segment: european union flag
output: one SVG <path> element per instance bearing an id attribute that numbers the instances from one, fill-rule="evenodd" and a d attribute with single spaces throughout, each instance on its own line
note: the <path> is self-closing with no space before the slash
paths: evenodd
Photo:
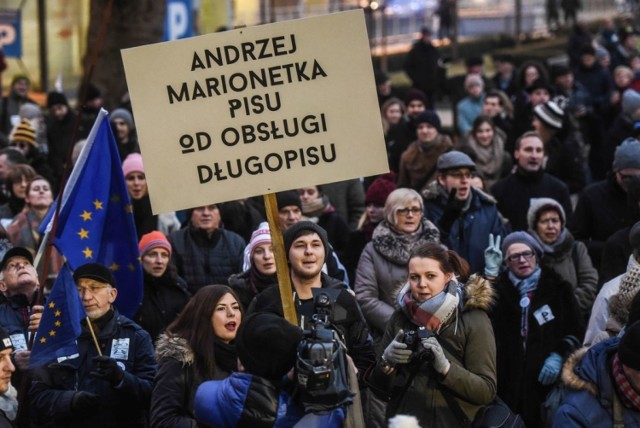
<path id="1" fill-rule="evenodd" d="M 131 317 L 137 312 L 143 297 L 142 272 L 139 260 L 137 236 L 132 211 L 115 139 L 111 130 L 106 110 L 101 110 L 65 188 L 53 243 L 66 260 L 72 270 L 86 263 L 93 262 L 100 263 L 110 268 L 114 275 L 118 292 L 115 305 L 124 316 Z"/>
<path id="2" fill-rule="evenodd" d="M 76 340 L 81 331 L 80 321 L 86 316 L 84 309 L 69 267 L 65 264 L 59 273 L 46 303 L 33 345 L 30 360 L 30 367 L 39 367 L 59 358 L 66 357 L 72 357 L 78 354 Z"/>

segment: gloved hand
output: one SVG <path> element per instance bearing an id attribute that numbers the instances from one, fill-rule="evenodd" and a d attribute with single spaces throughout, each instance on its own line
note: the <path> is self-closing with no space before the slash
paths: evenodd
<path id="1" fill-rule="evenodd" d="M 484 254 L 485 267 L 484 272 L 485 276 L 494 277 L 498 276 L 503 257 L 500 247 L 501 240 L 501 236 L 499 235 L 494 239 L 494 235 L 489 233 L 489 246 L 485 249 Z"/>
<path id="2" fill-rule="evenodd" d="M 105 356 L 99 356 L 92 358 L 95 366 L 94 370 L 89 374 L 99 379 L 105 380 L 109 382 L 114 386 L 119 384 L 122 380 L 124 376 L 124 372 L 117 364 L 116 360 Z"/>
<path id="3" fill-rule="evenodd" d="M 457 190 L 456 188 L 452 188 L 449 194 L 447 202 L 444 208 L 442 216 L 440 219 L 439 224 L 441 231 L 447 234 L 449 233 L 453 224 L 459 217 L 462 211 L 465 201 L 460 201 L 456 198 Z"/>
<path id="4" fill-rule="evenodd" d="M 71 411 L 76 414 L 81 413 L 85 413 L 96 408 L 99 403 L 98 396 L 92 393 L 84 391 L 78 391 L 73 395 L 71 403 Z"/>
<path id="5" fill-rule="evenodd" d="M 563 359 L 558 353 L 552 352 L 547 358 L 544 363 L 538 378 L 539 382 L 544 385 L 550 385 L 556 381 L 559 376 L 562 367 Z"/>
<path id="6" fill-rule="evenodd" d="M 432 336 L 421 340 L 422 345 L 425 350 L 431 353 L 432 357 L 432 365 L 435 371 L 443 375 L 447 374 L 450 368 L 450 363 L 444 354 L 443 350 L 441 346 L 436 337 Z"/>
<path id="7" fill-rule="evenodd" d="M 408 363 L 410 359 L 412 354 L 412 350 L 407 349 L 407 344 L 401 342 L 403 335 L 404 337 L 404 332 L 401 328 L 398 332 L 396 336 L 386 348 L 383 353 L 383 358 L 387 361 L 392 364 L 404 364 Z"/>

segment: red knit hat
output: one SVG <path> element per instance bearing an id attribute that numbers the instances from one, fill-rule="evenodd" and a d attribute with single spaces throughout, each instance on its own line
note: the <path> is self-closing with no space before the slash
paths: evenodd
<path id="1" fill-rule="evenodd" d="M 140 256 L 144 256 L 146 253 L 154 248 L 162 248 L 168 251 L 170 258 L 172 254 L 172 248 L 170 243 L 162 232 L 157 231 L 153 231 L 144 235 L 143 235 L 139 243 L 139 252 Z"/>
<path id="2" fill-rule="evenodd" d="M 365 204 L 373 203 L 380 206 L 384 206 L 387 198 L 390 193 L 397 188 L 396 179 L 396 175 L 394 172 L 390 172 L 375 179 L 370 185 L 367 190 L 365 198 Z"/>

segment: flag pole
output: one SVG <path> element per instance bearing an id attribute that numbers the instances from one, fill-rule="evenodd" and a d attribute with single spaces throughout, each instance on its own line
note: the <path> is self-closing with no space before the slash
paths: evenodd
<path id="1" fill-rule="evenodd" d="M 99 356 L 103 356 L 93 328 L 92 323 L 89 317 L 87 316 L 86 318 L 87 324 L 95 346 Z"/>
<path id="2" fill-rule="evenodd" d="M 276 266 L 279 289 L 284 316 L 291 324 L 297 325 L 297 318 L 296 309 L 294 305 L 292 289 L 283 240 L 282 233 L 279 226 L 277 201 L 274 193 L 270 193 L 263 195 L 269 227 L 270 228 Z"/>

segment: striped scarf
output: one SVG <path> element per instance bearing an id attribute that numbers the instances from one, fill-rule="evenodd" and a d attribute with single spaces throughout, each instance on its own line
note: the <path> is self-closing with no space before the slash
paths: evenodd
<path id="1" fill-rule="evenodd" d="M 636 411 L 640 411 L 640 394 L 633 389 L 623 370 L 618 353 L 614 355 L 612 366 L 616 389 L 621 400 L 625 407 L 632 409 Z"/>
<path id="2" fill-rule="evenodd" d="M 437 333 L 439 330 L 457 309 L 462 297 L 462 288 L 456 280 L 450 280 L 445 286 L 442 292 L 423 302 L 416 301 L 411 293 L 410 284 L 406 283 L 398 295 L 397 302 L 399 306 L 410 320 L 419 327 L 423 326 Z"/>

